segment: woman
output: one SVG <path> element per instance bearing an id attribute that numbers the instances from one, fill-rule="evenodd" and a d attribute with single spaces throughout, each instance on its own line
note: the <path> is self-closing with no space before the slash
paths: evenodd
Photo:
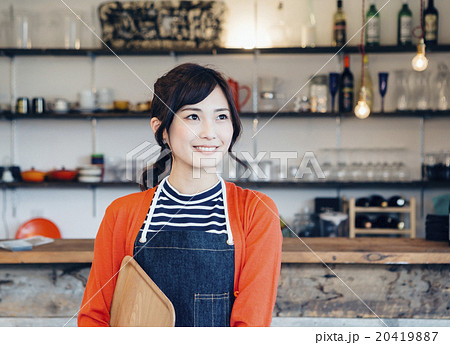
<path id="1" fill-rule="evenodd" d="M 95 241 L 94 258 L 78 318 L 78 326 L 109 326 L 110 308 L 118 271 L 124 256 L 131 255 L 173 303 L 176 315 L 176 326 L 270 326 L 275 303 L 281 263 L 281 249 L 282 239 L 278 210 L 274 202 L 266 195 L 260 192 L 241 188 L 219 176 L 216 169 L 226 153 L 243 165 L 230 151 L 241 132 L 241 124 L 229 86 L 223 76 L 213 69 L 190 63 L 186 63 L 176 67 L 156 81 L 151 110 L 151 126 L 162 152 L 154 166 L 143 174 L 141 191 L 116 199 L 107 208 Z M 163 175 L 169 165 L 170 175 Z"/>

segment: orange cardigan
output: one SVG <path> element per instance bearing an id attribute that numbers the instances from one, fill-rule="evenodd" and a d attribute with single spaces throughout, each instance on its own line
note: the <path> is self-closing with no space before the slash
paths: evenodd
<path id="1" fill-rule="evenodd" d="M 234 291 L 236 298 L 231 312 L 230 326 L 270 326 L 277 293 L 277 288 L 281 266 L 281 257 L 282 237 L 278 209 L 272 199 L 262 192 L 242 188 L 224 180 L 226 188 L 229 220 L 235 246 L 235 264 Z M 78 326 L 109 326 L 111 301 L 122 259 L 127 255 L 133 256 L 134 241 L 144 221 L 157 186 L 151 189 L 127 195 L 114 200 L 107 208 L 96 237 L 94 248 L 94 257 L 78 317 Z"/>

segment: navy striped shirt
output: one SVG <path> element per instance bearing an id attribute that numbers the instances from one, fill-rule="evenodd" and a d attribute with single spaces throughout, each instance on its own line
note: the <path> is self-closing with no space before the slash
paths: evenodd
<path id="1" fill-rule="evenodd" d="M 148 232 L 169 231 L 197 230 L 209 233 L 222 234 L 226 234 L 227 232 L 221 181 L 219 181 L 212 187 L 200 193 L 191 195 L 179 193 L 166 179 L 161 186 L 161 190 L 151 221 Z M 140 230 L 142 232 L 148 220 L 148 212 L 145 220 Z M 152 203 L 156 200 L 153 197 Z"/>

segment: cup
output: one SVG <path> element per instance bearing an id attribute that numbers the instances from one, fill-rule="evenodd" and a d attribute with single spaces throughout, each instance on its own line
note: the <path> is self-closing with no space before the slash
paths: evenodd
<path id="1" fill-rule="evenodd" d="M 64 17 L 64 44 L 66 49 L 80 49 L 81 44 L 80 33 L 80 22 L 77 18 L 72 15 Z"/>
<path id="2" fill-rule="evenodd" d="M 114 91 L 110 88 L 100 88 L 97 92 L 97 97 L 98 109 L 105 111 L 112 110 L 114 109 Z"/>
<path id="3" fill-rule="evenodd" d="M 88 89 L 85 89 L 79 92 L 79 107 L 80 111 L 85 112 L 87 112 L 94 111 L 96 107 L 96 98 L 95 94 L 92 90 Z"/>
<path id="4" fill-rule="evenodd" d="M 16 43 L 16 47 L 22 49 L 29 49 L 32 47 L 31 34 L 31 17 L 28 13 L 24 12 L 20 12 L 15 15 L 14 20 L 15 37 Z"/>

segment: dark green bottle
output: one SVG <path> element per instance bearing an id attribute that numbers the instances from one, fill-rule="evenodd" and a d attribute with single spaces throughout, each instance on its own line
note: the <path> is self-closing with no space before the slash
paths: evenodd
<path id="1" fill-rule="evenodd" d="M 434 5 L 434 0 L 428 0 L 428 7 L 424 10 L 423 14 L 424 36 L 425 44 L 428 46 L 433 46 L 438 44 L 438 12 Z"/>
<path id="2" fill-rule="evenodd" d="M 408 0 L 403 0 L 403 5 L 398 14 L 398 22 L 397 41 L 398 46 L 408 46 L 412 44 L 412 13 L 408 6 Z"/>
<path id="3" fill-rule="evenodd" d="M 380 16 L 376 8 L 374 0 L 371 0 L 369 9 L 366 14 L 366 23 L 367 23 L 365 31 L 365 40 L 367 46 L 380 46 Z"/>

